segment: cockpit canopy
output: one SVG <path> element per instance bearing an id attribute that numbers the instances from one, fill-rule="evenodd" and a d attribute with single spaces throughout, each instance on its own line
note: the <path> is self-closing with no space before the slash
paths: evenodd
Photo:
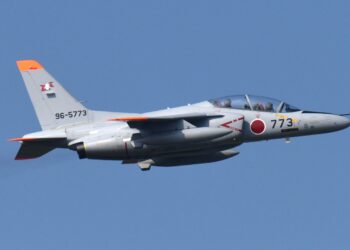
<path id="1" fill-rule="evenodd" d="M 252 110 L 264 112 L 286 113 L 299 111 L 301 110 L 288 104 L 279 100 L 271 98 L 259 96 L 249 95 L 233 95 L 235 96 L 230 96 L 209 100 L 215 107 L 224 108 L 236 109 L 247 110 Z"/>

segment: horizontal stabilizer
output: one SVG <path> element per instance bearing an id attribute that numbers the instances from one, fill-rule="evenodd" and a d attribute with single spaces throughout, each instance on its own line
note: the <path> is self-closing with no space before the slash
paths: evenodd
<path id="1" fill-rule="evenodd" d="M 15 138 L 9 139 L 9 141 L 18 142 L 45 142 L 61 140 L 66 139 L 66 137 L 62 137 L 54 138 L 56 137 L 44 138 L 30 138 L 25 137 L 21 138 Z"/>
<path id="2" fill-rule="evenodd" d="M 46 130 L 25 135 L 24 137 L 11 139 L 8 141 L 20 142 L 21 146 L 19 150 L 15 159 L 18 160 L 30 159 L 37 158 L 45 154 L 58 147 L 64 147 L 66 144 L 66 135 L 64 131 L 50 130 Z"/>
<path id="3" fill-rule="evenodd" d="M 47 131 L 43 131 L 27 134 L 23 137 L 19 138 L 15 138 L 9 139 L 9 141 L 28 142 L 49 142 L 61 140 L 65 140 L 67 137 L 65 132 L 61 130 L 45 130 Z"/>
<path id="4" fill-rule="evenodd" d="M 15 160 L 24 160 L 37 158 L 51 151 L 56 147 L 52 146 L 43 145 L 35 143 L 23 142 L 15 158 Z"/>

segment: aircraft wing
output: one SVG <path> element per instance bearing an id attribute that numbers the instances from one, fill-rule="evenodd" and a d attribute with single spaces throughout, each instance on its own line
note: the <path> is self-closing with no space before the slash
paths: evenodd
<path id="1" fill-rule="evenodd" d="M 219 118 L 224 116 L 219 114 L 196 113 L 185 113 L 183 114 L 166 115 L 162 115 L 156 116 L 157 115 L 143 116 L 144 115 L 137 116 L 112 118 L 110 121 L 122 121 L 126 122 L 130 125 L 140 124 L 164 122 L 168 122 L 181 120 L 185 120 L 189 122 L 196 120 L 215 118 Z"/>
<path id="2" fill-rule="evenodd" d="M 112 118 L 110 121 L 122 121 L 127 122 L 130 128 L 136 128 L 144 130 L 166 130 L 174 126 L 178 126 L 176 124 L 190 123 L 194 123 L 199 122 L 206 119 L 223 117 L 223 115 L 216 114 L 198 113 L 182 113 L 184 114 L 162 115 L 151 115 L 147 116 L 143 115 L 137 116 Z"/>

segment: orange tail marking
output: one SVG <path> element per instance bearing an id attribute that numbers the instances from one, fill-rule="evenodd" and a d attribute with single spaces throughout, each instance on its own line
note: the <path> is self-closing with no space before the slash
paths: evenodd
<path id="1" fill-rule="evenodd" d="M 38 70 L 43 69 L 43 66 L 38 62 L 34 60 L 20 60 L 16 62 L 19 70 L 21 71 Z"/>

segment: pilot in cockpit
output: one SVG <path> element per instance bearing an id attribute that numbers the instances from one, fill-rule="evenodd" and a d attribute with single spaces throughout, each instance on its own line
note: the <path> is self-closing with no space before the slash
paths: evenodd
<path id="1" fill-rule="evenodd" d="M 273 104 L 270 102 L 268 102 L 265 107 L 265 111 L 270 111 L 268 112 L 274 111 Z"/>
<path id="2" fill-rule="evenodd" d="M 256 103 L 253 108 L 255 109 L 253 110 L 261 111 L 265 111 L 265 108 L 263 104 L 261 103 Z"/>
<path id="3" fill-rule="evenodd" d="M 231 104 L 231 99 L 227 98 L 229 99 L 225 99 L 223 103 L 223 107 L 226 108 L 231 108 L 232 107 Z"/>

